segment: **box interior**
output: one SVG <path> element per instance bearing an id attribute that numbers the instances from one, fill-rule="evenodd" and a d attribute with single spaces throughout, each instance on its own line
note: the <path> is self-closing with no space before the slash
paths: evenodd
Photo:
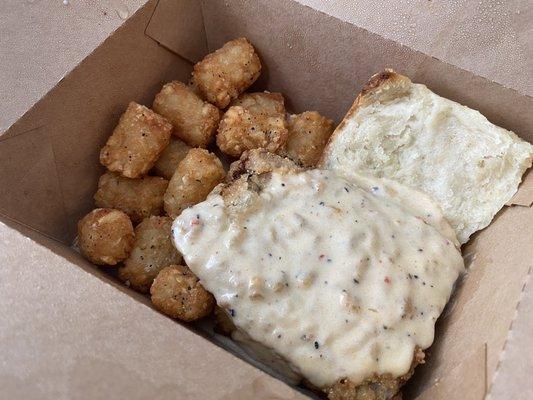
<path id="1" fill-rule="evenodd" d="M 389 67 L 427 85 L 438 94 L 479 110 L 493 122 L 513 131 L 526 140 L 533 141 L 533 99 L 362 29 L 292 1 L 273 0 L 268 2 L 235 0 L 221 2 L 185 0 L 152 0 L 143 7 L 0 137 L 0 213 L 2 221 L 88 272 L 110 282 L 109 278 L 68 248 L 75 235 L 77 220 L 92 208 L 97 179 L 103 171 L 98 161 L 98 153 L 130 100 L 150 106 L 154 95 L 164 83 L 174 79 L 187 81 L 194 62 L 232 38 L 247 36 L 258 50 L 264 69 L 253 89 L 283 92 L 288 109 L 295 112 L 316 110 L 339 122 L 363 85 L 372 74 Z M 406 389 L 406 399 L 431 399 L 462 398 L 465 392 L 473 399 L 482 398 L 489 389 L 500 359 L 533 256 L 531 241 L 533 234 L 533 176 L 530 172 L 512 204 L 501 211 L 489 227 L 476 235 L 462 250 L 469 267 L 437 325 L 436 342 L 427 352 L 427 364 L 420 367 Z M 138 301 L 149 304 L 148 300 L 115 283 L 111 284 Z"/>

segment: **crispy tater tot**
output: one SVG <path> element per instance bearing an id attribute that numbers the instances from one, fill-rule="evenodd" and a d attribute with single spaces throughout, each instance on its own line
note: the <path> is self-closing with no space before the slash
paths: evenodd
<path id="1" fill-rule="evenodd" d="M 203 95 L 210 103 L 214 104 L 221 109 L 227 107 L 231 100 L 236 98 L 243 92 L 259 77 L 261 69 L 261 64 L 259 58 L 250 42 L 245 38 L 239 38 L 228 42 L 221 48 L 208 55 L 194 66 L 193 77 L 193 81 Z"/>
<path id="2" fill-rule="evenodd" d="M 289 134 L 285 150 L 286 155 L 296 162 L 305 167 L 314 167 L 317 163 L 321 156 L 325 146 L 334 129 L 333 121 L 321 115 L 315 111 L 309 111 L 296 115 L 290 115 L 288 119 L 288 128 Z"/>
<path id="3" fill-rule="evenodd" d="M 168 215 L 173 218 L 177 217 L 183 209 L 203 201 L 215 186 L 223 181 L 225 176 L 225 172 L 221 162 L 216 156 L 204 149 L 194 148 L 189 151 L 186 156 L 180 163 L 169 183 L 168 188 L 164 196 L 164 208 Z"/>
<path id="4" fill-rule="evenodd" d="M 216 107 L 209 103 L 204 101 L 187 85 L 177 81 L 165 84 L 162 89 L 156 96 L 153 105 L 153 109 L 168 120 L 174 127 L 173 134 L 191 146 L 198 147 L 206 147 L 214 138 L 220 117 L 220 112 Z"/>
<path id="5" fill-rule="evenodd" d="M 119 278 L 135 289 L 143 293 L 147 293 L 154 279 L 162 268 L 170 265 L 182 263 L 182 255 L 176 250 L 171 241 L 171 230 L 172 220 L 167 217 L 152 216 L 143 220 L 135 229 L 135 241 L 130 255 L 124 262 L 124 266 L 120 267 L 118 273 Z"/>
<path id="6" fill-rule="evenodd" d="M 234 157 L 239 157 L 244 151 L 259 148 L 264 148 L 273 153 L 279 152 L 285 144 L 288 134 L 285 119 L 285 111 L 283 97 L 280 93 L 246 93 L 236 100 L 223 116 L 219 125 L 216 142 L 219 148 L 225 153 Z"/>
<path id="7" fill-rule="evenodd" d="M 186 144 L 182 141 L 178 139 L 171 139 L 169 145 L 164 149 L 154 166 L 153 171 L 155 174 L 164 178 L 170 180 L 180 162 L 184 159 L 191 147 Z"/>
<path id="8" fill-rule="evenodd" d="M 147 176 L 136 179 L 125 178 L 116 173 L 108 171 L 100 177 L 98 184 L 98 189 L 94 196 L 96 206 L 100 207 L 115 208 L 125 212 L 135 224 L 139 222 L 150 215 L 161 215 L 163 212 L 163 197 L 168 185 L 168 181 L 160 177 Z"/>
<path id="9" fill-rule="evenodd" d="M 82 254 L 89 260 L 95 264 L 102 265 L 115 265 L 128 257 L 133 246 L 134 238 L 134 233 L 133 226 L 128 216 L 120 210 L 99 208 L 92 211 L 84 217 L 78 223 L 78 237 L 77 244 Z"/>
<path id="10" fill-rule="evenodd" d="M 155 279 L 150 289 L 151 297 L 154 307 L 170 317 L 179 319 L 183 321 L 193 321 L 209 315 L 212 311 L 215 303 L 214 298 L 199 282 L 199 279 L 190 271 L 188 267 L 181 265 L 172 265 L 161 270 Z"/>
<path id="11" fill-rule="evenodd" d="M 100 162 L 111 171 L 116 171 L 127 178 L 137 178 L 147 173 L 152 167 L 162 151 L 168 145 L 172 129 L 172 125 L 165 119 L 148 108 L 137 103 L 131 102 L 105 145 L 102 149 L 100 155 Z"/>

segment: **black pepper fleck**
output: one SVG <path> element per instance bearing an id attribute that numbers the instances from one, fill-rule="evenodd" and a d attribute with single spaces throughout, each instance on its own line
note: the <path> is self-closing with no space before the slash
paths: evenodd
<path id="1" fill-rule="evenodd" d="M 319 205 L 323 206 L 326 204 L 322 201 L 318 203 L 320 204 Z"/>
<path id="2" fill-rule="evenodd" d="M 319 347 L 319 344 L 316 340 L 314 343 L 315 350 L 316 349 L 320 348 Z"/>
<path id="3" fill-rule="evenodd" d="M 344 187 L 344 189 L 348 194 L 349 192 L 349 191 L 347 187 Z"/>
<path id="4" fill-rule="evenodd" d="M 359 284 L 359 281 L 355 278 L 353 278 L 353 282 L 356 284 Z"/>
<path id="5" fill-rule="evenodd" d="M 229 313 L 233 318 L 235 315 L 235 310 L 233 309 L 229 309 Z"/>

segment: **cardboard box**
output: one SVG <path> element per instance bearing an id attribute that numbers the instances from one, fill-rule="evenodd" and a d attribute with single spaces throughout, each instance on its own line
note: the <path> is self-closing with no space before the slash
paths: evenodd
<path id="1" fill-rule="evenodd" d="M 302 399 L 308 396 L 224 350 L 232 348 L 187 325 L 177 323 L 152 310 L 148 300 L 122 286 L 110 276 L 88 263 L 70 248 L 78 219 L 93 207 L 92 197 L 101 171 L 97 155 L 130 100 L 149 105 L 162 84 L 173 79 L 187 80 L 193 63 L 231 38 L 246 36 L 254 43 L 262 59 L 264 69 L 256 88 L 284 92 L 288 107 L 296 112 L 315 109 L 339 121 L 368 77 L 388 66 L 428 86 L 437 93 L 481 111 L 496 124 L 512 130 L 525 139 L 533 142 L 533 100 L 530 86 L 518 91 L 454 66 L 366 30 L 349 17 L 346 22 L 293 1 L 196 0 L 139 1 L 138 10 L 38 102 L 0 136 L 0 351 L 0 383 L 3 397 L 26 399 L 62 398 L 197 399 Z M 463 249 L 470 267 L 437 325 L 436 341 L 428 351 L 427 364 L 419 367 L 405 390 L 405 399 L 483 399 L 487 393 L 494 399 L 533 399 L 533 385 L 528 378 L 532 371 L 533 290 L 529 281 L 533 263 L 533 176 L 531 172 L 512 202 L 500 212 L 490 226 L 475 236 Z M 510 79 L 504 73 L 498 80 Z"/>

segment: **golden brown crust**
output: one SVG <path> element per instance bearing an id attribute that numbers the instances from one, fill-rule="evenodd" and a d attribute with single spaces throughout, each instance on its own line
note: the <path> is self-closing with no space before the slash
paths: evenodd
<path id="1" fill-rule="evenodd" d="M 285 118 L 285 109 L 282 95 L 278 93 L 246 93 L 236 100 L 223 116 L 219 125 L 216 142 L 221 151 L 233 157 L 239 157 L 244 151 L 259 148 L 264 148 L 271 152 L 275 153 L 282 149 L 286 142 L 288 135 Z"/>
<path id="2" fill-rule="evenodd" d="M 407 87 L 411 82 L 408 78 L 395 72 L 391 69 L 385 69 L 385 70 L 372 76 L 368 82 L 363 87 L 361 91 L 348 111 L 341 122 L 336 128 L 330 137 L 317 164 L 319 168 L 325 168 L 325 163 L 337 136 L 344 128 L 348 121 L 351 120 L 360 108 L 373 102 L 375 95 L 396 86 L 401 87 Z"/>
<path id="3" fill-rule="evenodd" d="M 82 254 L 90 261 L 98 265 L 115 265 L 128 257 L 133 246 L 134 238 L 134 232 L 132 224 L 128 216 L 120 210 L 99 208 L 92 211 L 84 217 L 78 223 L 78 239 L 77 244 Z"/>
<path id="4" fill-rule="evenodd" d="M 135 240 L 133 248 L 128 258 L 124 261 L 124 265 L 119 268 L 118 274 L 119 278 L 135 289 L 143 293 L 147 293 L 154 279 L 161 269 L 170 265 L 181 263 L 182 259 L 181 254 L 176 250 L 171 241 L 171 230 L 172 220 L 167 217 L 162 217 L 152 216 L 142 221 L 135 229 Z"/>
<path id="5" fill-rule="evenodd" d="M 225 171 L 220 160 L 213 154 L 204 149 L 194 148 L 189 151 L 185 157 L 179 164 L 177 169 L 169 183 L 168 188 L 164 196 L 164 208 L 168 215 L 175 218 L 186 208 L 204 200 L 214 187 L 223 181 L 225 177 Z"/>
<path id="6" fill-rule="evenodd" d="M 325 146 L 334 129 L 333 121 L 321 115 L 315 111 L 308 111 L 301 114 L 288 116 L 288 138 L 284 152 L 287 156 L 299 164 L 307 168 L 314 167 L 319 160 L 323 152 Z"/>
<path id="7" fill-rule="evenodd" d="M 152 302 L 157 309 L 170 317 L 189 322 L 199 319 L 208 315 L 212 312 L 215 303 L 214 298 L 210 293 L 206 291 L 200 283 L 198 278 L 192 273 L 188 267 L 181 265 L 172 265 L 162 269 L 155 279 L 150 289 Z"/>
<path id="8" fill-rule="evenodd" d="M 250 42 L 245 38 L 239 38 L 228 42 L 222 47 L 214 52 L 209 54 L 201 61 L 194 66 L 193 77 L 193 82 L 206 100 L 222 109 L 227 107 L 231 100 L 236 98 L 243 92 L 259 77 L 261 69 L 261 64 L 259 58 Z"/>
<path id="9" fill-rule="evenodd" d="M 145 176 L 141 178 L 135 179 L 125 178 L 117 173 L 108 171 L 100 177 L 98 184 L 98 189 L 94 196 L 96 206 L 101 207 L 118 209 L 126 213 L 135 224 L 152 215 L 161 215 L 163 212 L 163 197 L 168 185 L 168 181 L 160 177 Z"/>
<path id="10" fill-rule="evenodd" d="M 138 178 L 146 174 L 152 167 L 160 154 L 169 143 L 172 126 L 166 119 L 144 106 L 131 102 L 105 145 L 100 152 L 100 162 L 111 171 L 115 171 L 128 178 Z"/>
<path id="11" fill-rule="evenodd" d="M 381 375 L 367 380 L 361 384 L 355 385 L 347 379 L 342 379 L 332 386 L 322 389 L 327 395 L 329 400 L 386 400 L 401 399 L 399 392 L 400 388 L 410 379 L 414 372 L 415 367 L 419 364 L 424 363 L 424 353 L 421 349 L 417 347 L 414 354 L 410 370 L 403 376 L 396 378 L 389 375 Z"/>
<path id="12" fill-rule="evenodd" d="M 160 92 L 156 95 L 153 105 L 153 109 L 168 120 L 174 127 L 173 134 L 189 145 L 195 147 L 206 147 L 214 138 L 220 117 L 220 111 L 213 105 L 202 100 L 189 86 L 178 81 L 174 81 L 164 85 Z"/>
<path id="13" fill-rule="evenodd" d="M 153 167 L 153 173 L 170 181 L 180 162 L 184 159 L 191 147 L 179 139 L 172 138 L 168 146 L 163 151 Z"/>

